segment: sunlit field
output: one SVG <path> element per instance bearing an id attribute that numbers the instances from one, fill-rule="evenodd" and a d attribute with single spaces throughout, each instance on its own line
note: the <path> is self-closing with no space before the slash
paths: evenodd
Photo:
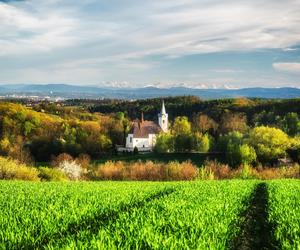
<path id="1" fill-rule="evenodd" d="M 268 224 L 270 238 L 267 243 L 262 238 L 258 245 L 267 244 L 285 249 L 299 249 L 300 245 L 299 235 L 300 215 L 300 181 L 296 180 L 269 181 L 265 182 L 254 180 L 230 180 L 224 181 L 164 182 L 73 182 L 59 183 L 52 182 L 40 183 L 9 181 L 0 181 L 0 194 L 0 249 L 64 249 L 68 248 L 91 249 L 202 249 L 229 249 L 236 248 L 245 234 L 253 238 L 261 236 L 251 234 L 245 225 L 250 223 L 247 215 L 260 206 L 266 206 L 266 217 L 262 224 Z M 258 200 L 261 195 L 266 197 L 266 205 Z M 261 192 L 261 188 L 266 188 L 266 193 Z M 257 220 L 254 214 L 250 220 Z"/>

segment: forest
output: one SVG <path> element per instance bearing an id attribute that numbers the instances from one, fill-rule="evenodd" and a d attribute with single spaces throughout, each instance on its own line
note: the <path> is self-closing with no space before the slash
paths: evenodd
<path id="1" fill-rule="evenodd" d="M 281 100 L 265 99 L 247 99 L 243 98 L 212 100 L 202 100 L 197 97 L 188 96 L 164 98 L 170 121 L 170 132 L 158 135 L 155 151 L 157 153 L 181 153 L 194 152 L 220 154 L 223 161 L 234 168 L 242 164 L 272 166 L 277 166 L 281 162 L 300 162 L 300 99 Z M 115 146 L 124 144 L 126 136 L 131 127 L 132 121 L 139 118 L 143 112 L 145 119 L 157 121 L 157 115 L 160 110 L 162 99 L 157 98 L 145 100 L 128 101 L 120 100 L 69 100 L 59 103 L 22 101 L 22 103 L 16 103 L 5 101 L 0 102 L 0 154 L 17 160 L 24 163 L 33 162 L 49 162 L 56 156 L 66 153 L 74 157 L 86 155 L 94 159 L 108 158 L 116 153 Z"/>

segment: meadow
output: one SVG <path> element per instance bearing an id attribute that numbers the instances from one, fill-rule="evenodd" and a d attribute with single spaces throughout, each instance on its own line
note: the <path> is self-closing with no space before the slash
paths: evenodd
<path id="1" fill-rule="evenodd" d="M 253 249 L 266 246 L 276 249 L 299 249 L 300 245 L 300 212 L 299 208 L 300 200 L 300 180 L 276 180 L 270 181 L 248 180 L 227 180 L 222 181 L 162 182 L 40 182 L 0 181 L 0 249 L 242 249 L 238 246 L 246 244 Z M 257 221 L 259 230 L 254 231 L 250 230 L 253 221 Z M 260 230 L 267 231 L 262 234 Z"/>

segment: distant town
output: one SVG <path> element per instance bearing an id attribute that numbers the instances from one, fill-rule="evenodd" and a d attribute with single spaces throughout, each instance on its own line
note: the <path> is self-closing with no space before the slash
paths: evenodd
<path id="1" fill-rule="evenodd" d="M 232 98 L 240 97 L 253 98 L 278 98 L 283 99 L 292 98 L 296 98 L 300 96 L 300 89 L 298 88 L 287 87 L 277 88 L 262 88 L 258 87 L 252 88 L 228 89 L 224 88 L 212 89 L 180 87 L 162 88 L 147 86 L 149 87 L 131 88 L 115 88 L 71 85 L 65 84 L 26 84 L 10 85 L 0 84 L 0 99 L 21 99 L 40 100 L 60 101 L 68 99 L 117 99 L 132 100 L 154 98 L 172 96 L 196 96 L 202 99 L 209 99 Z"/>

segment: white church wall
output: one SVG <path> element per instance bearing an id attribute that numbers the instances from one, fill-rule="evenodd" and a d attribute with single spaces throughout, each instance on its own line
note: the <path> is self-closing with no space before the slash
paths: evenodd
<path id="1" fill-rule="evenodd" d="M 168 130 L 168 114 L 159 114 L 158 119 L 158 123 L 161 128 L 164 131 L 162 132 L 167 132 Z"/>
<path id="2" fill-rule="evenodd" d="M 128 134 L 127 138 L 126 139 L 126 149 L 132 151 L 136 146 L 139 150 L 140 151 L 147 151 L 152 150 L 155 145 L 156 141 L 156 134 L 149 134 L 149 137 L 147 138 L 135 138 L 134 139 L 133 134 Z M 125 148 L 124 149 L 125 151 Z"/>
<path id="3" fill-rule="evenodd" d="M 149 145 L 152 149 L 155 145 L 156 141 L 156 134 L 149 134 Z"/>
<path id="4" fill-rule="evenodd" d="M 133 148 L 133 134 L 128 134 L 128 135 L 126 139 L 126 147 L 129 148 Z"/>
<path id="5" fill-rule="evenodd" d="M 139 149 L 140 148 L 148 148 L 150 147 L 149 143 L 149 139 L 147 138 L 133 138 L 133 148 L 136 147 Z"/>

